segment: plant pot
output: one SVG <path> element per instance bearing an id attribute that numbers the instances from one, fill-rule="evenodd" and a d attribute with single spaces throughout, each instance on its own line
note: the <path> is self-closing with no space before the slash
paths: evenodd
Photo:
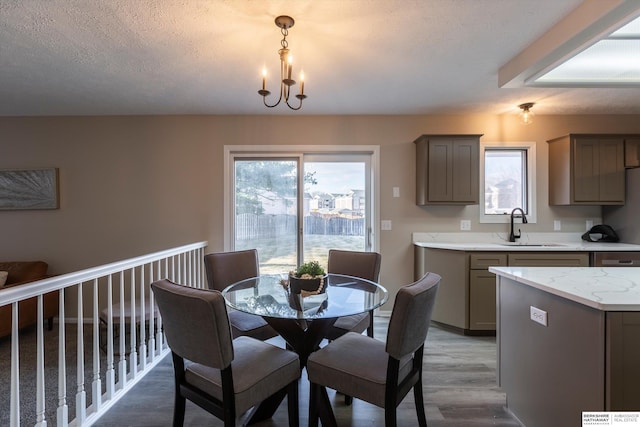
<path id="1" fill-rule="evenodd" d="M 304 279 L 289 275 L 289 288 L 291 293 L 296 294 L 300 294 L 301 290 L 312 292 L 318 291 L 318 293 L 324 293 L 326 288 L 327 274 L 321 278 Z"/>

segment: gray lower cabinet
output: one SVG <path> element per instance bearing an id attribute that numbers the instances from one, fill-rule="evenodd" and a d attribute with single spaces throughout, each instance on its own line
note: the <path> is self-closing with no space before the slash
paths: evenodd
<path id="1" fill-rule="evenodd" d="M 414 246 L 414 275 L 416 280 L 427 272 L 434 272 L 440 275 L 442 279 L 432 319 L 441 324 L 449 326 L 466 334 L 480 334 L 493 333 L 496 329 L 496 279 L 494 274 L 488 271 L 489 266 L 589 266 L 589 253 L 585 252 L 471 252 L 453 250 L 437 249 Z"/>
<path id="2" fill-rule="evenodd" d="M 617 411 L 628 410 L 638 410 L 640 406 L 640 394 L 637 387 L 640 382 L 640 342 L 640 312 L 607 312 L 606 325 L 607 346 L 606 351 L 610 362 L 606 367 L 606 408 Z"/>
<path id="3" fill-rule="evenodd" d="M 469 330 L 489 330 L 491 331 L 496 329 L 496 279 L 495 274 L 488 271 L 489 266 L 507 266 L 507 254 L 503 253 L 486 253 L 473 253 L 469 255 Z"/>
<path id="4" fill-rule="evenodd" d="M 469 318 L 468 314 L 469 304 L 468 270 L 469 266 L 469 255 L 463 251 L 434 249 L 414 246 L 414 275 L 417 279 L 421 277 L 427 272 L 435 272 L 442 277 L 433 314 L 432 320 L 459 330 L 469 330 Z"/>

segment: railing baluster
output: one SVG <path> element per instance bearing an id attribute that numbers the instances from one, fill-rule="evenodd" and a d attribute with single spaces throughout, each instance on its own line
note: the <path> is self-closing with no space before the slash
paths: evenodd
<path id="1" fill-rule="evenodd" d="M 186 267 L 188 276 L 187 281 L 191 286 L 195 286 L 195 283 L 193 283 L 193 275 L 192 277 L 193 269 L 193 256 L 192 258 L 193 253 L 190 251 L 188 252 L 187 253 L 187 259 L 188 261 Z"/>
<path id="2" fill-rule="evenodd" d="M 108 401 L 113 398 L 115 391 L 115 379 L 113 347 L 113 297 L 112 292 L 113 288 L 112 279 L 112 274 L 109 274 L 107 284 L 107 336 L 107 362 L 105 378 L 106 382 L 106 397 Z"/>
<path id="3" fill-rule="evenodd" d="M 125 307 L 126 303 L 125 299 L 124 272 L 120 272 L 119 301 L 119 346 L 120 352 L 119 356 L 118 369 L 119 376 L 118 378 L 119 388 L 121 389 L 125 387 L 127 381 L 126 376 L 126 326 Z"/>
<path id="4" fill-rule="evenodd" d="M 44 371 L 44 340 L 43 325 L 44 321 L 43 316 L 43 294 L 37 296 L 37 351 L 36 374 L 36 427 L 46 427 L 47 425 L 45 413 L 45 394 Z"/>
<path id="5" fill-rule="evenodd" d="M 153 362 L 155 359 L 155 347 L 154 324 L 154 316 L 150 316 L 149 336 L 150 334 L 149 341 L 149 351 L 148 357 L 150 362 Z M 153 264 L 152 262 L 149 266 L 149 282 L 151 283 L 154 281 Z M 153 302 L 153 292 L 150 291 L 150 295 L 149 297 L 151 310 L 154 307 Z M 158 264 L 159 267 L 159 261 Z"/>
<path id="6" fill-rule="evenodd" d="M 135 268 L 132 268 L 130 282 L 131 297 L 130 306 L 131 310 L 130 317 L 130 342 L 129 365 L 129 372 L 132 379 L 137 375 L 137 352 L 136 331 L 138 323 L 136 320 L 136 291 Z M 144 327 L 144 320 L 141 316 L 140 327 Z"/>
<path id="7" fill-rule="evenodd" d="M 156 351 L 158 355 L 162 354 L 163 348 L 162 320 L 160 313 L 158 312 L 156 324 L 156 337 L 155 341 Z M 155 308 L 154 296 L 152 293 L 150 296 L 150 306 Z M 158 278 L 162 277 L 161 274 L 161 266 L 159 261 L 157 265 L 158 273 Z"/>
<path id="8" fill-rule="evenodd" d="M 11 379 L 10 424 L 12 426 L 19 426 L 20 414 L 20 398 L 19 375 L 19 331 L 18 326 L 19 322 L 18 311 L 18 302 L 12 303 L 12 325 L 11 348 Z"/>
<path id="9" fill-rule="evenodd" d="M 58 325 L 59 336 L 58 341 L 58 400 L 57 415 L 56 419 L 58 427 L 68 426 L 68 408 L 66 398 L 66 341 L 65 324 L 64 295 L 65 289 L 60 289 L 59 293 L 58 310 L 59 311 L 58 316 L 59 320 Z"/>
<path id="10" fill-rule="evenodd" d="M 84 385 L 85 380 L 84 373 L 84 360 L 85 354 L 84 347 L 83 300 L 83 283 L 78 283 L 77 320 L 77 379 L 76 402 L 76 420 L 80 426 L 82 425 L 86 417 L 86 393 Z"/>
<path id="11" fill-rule="evenodd" d="M 207 284 L 205 275 L 204 262 L 204 250 L 202 247 L 200 250 L 199 248 L 198 265 L 198 271 L 201 288 L 206 288 Z"/>
<path id="12" fill-rule="evenodd" d="M 145 370 L 147 358 L 146 329 L 146 320 L 142 320 L 145 322 L 145 326 L 141 327 L 140 332 L 140 344 L 139 348 L 140 360 L 140 368 L 143 372 Z M 140 298 L 142 302 L 141 305 L 141 319 L 146 319 L 146 315 L 145 311 L 146 307 L 145 290 L 146 285 L 145 282 L 145 277 L 144 273 L 145 269 L 145 265 L 142 265 L 140 269 L 140 284 L 141 282 Z M 151 308 L 150 316 L 153 317 L 153 309 Z"/>
<path id="13" fill-rule="evenodd" d="M 102 405 L 102 390 L 100 374 L 100 327 L 99 310 L 98 279 L 96 278 L 93 282 L 93 370 L 92 393 L 92 403 L 94 411 L 99 412 Z"/>

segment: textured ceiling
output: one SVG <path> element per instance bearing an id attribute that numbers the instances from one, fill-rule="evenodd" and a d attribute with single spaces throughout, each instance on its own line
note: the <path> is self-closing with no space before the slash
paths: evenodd
<path id="1" fill-rule="evenodd" d="M 640 113 L 640 88 L 580 88 L 562 89 L 540 88 L 498 88 L 498 70 L 583 2 L 576 0 L 295 0 L 283 1 L 235 0 L 0 0 L 0 116 L 77 115 L 227 114 L 385 114 L 512 113 L 521 102 L 537 102 L 534 111 L 539 114 L 573 114 Z M 301 111 L 293 112 L 283 106 L 267 110 L 258 94 L 262 65 L 274 73 L 277 68 L 281 35 L 273 20 L 277 15 L 290 14 L 296 21 L 287 38 L 294 57 L 294 74 L 304 68 L 306 101 Z M 276 91 L 271 79 L 267 88 Z"/>

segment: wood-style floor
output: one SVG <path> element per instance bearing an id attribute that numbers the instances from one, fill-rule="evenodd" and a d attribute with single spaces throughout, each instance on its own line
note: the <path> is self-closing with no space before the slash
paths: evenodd
<path id="1" fill-rule="evenodd" d="M 496 386 L 496 354 L 495 337 L 475 337 L 463 336 L 432 326 L 428 333 L 424 361 L 424 396 L 428 426 L 433 427 L 516 426 L 520 425 L 505 411 L 505 395 Z M 171 357 L 167 357 L 94 425 L 98 427 L 148 426 L 152 427 L 171 426 L 173 410 L 173 372 Z M 356 399 L 352 406 L 345 406 L 343 397 L 330 390 L 329 393 L 339 425 L 357 427 L 384 426 L 384 410 Z M 223 426 L 222 422 L 188 401 L 184 426 Z M 398 408 L 398 426 L 417 426 L 413 396 L 410 392 Z M 308 419 L 308 382 L 304 371 L 300 383 L 300 426 L 306 426 Z M 272 419 L 255 425 L 259 427 L 288 425 L 285 400 Z M 375 337 L 382 340 L 386 337 L 388 318 L 375 317 Z M 276 337 L 271 341 L 283 347 L 283 341 Z"/>

